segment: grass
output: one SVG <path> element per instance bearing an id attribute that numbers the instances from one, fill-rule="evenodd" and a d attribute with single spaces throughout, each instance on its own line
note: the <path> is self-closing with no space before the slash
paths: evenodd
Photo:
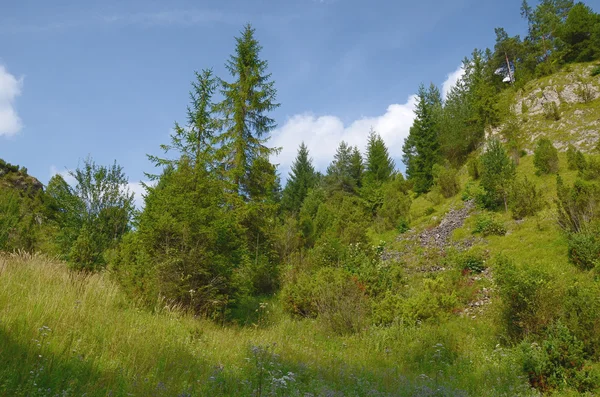
<path id="1" fill-rule="evenodd" d="M 389 327 L 374 327 L 362 333 L 343 337 L 330 334 L 315 320 L 294 320 L 285 316 L 274 306 L 259 325 L 244 327 L 219 325 L 193 317 L 175 308 L 158 307 L 152 312 L 138 308 L 128 300 L 106 274 L 85 275 L 71 273 L 64 265 L 39 256 L 15 255 L 0 259 L 0 355 L 3 365 L 0 369 L 0 396 L 78 396 L 133 395 L 137 396 L 236 395 L 312 395 L 351 396 L 432 395 L 434 390 L 445 391 L 446 395 L 513 395 L 530 393 L 515 367 L 513 356 L 496 346 L 494 323 L 484 319 L 477 321 L 455 316 L 448 318 L 443 324 L 425 323 L 419 326 L 397 325 Z"/>

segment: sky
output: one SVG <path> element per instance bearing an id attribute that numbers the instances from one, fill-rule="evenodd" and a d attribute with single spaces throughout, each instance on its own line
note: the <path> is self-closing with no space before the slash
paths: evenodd
<path id="1" fill-rule="evenodd" d="M 251 23 L 263 48 L 260 56 L 268 61 L 281 106 L 271 114 L 279 126 L 272 132 L 271 145 L 283 148 L 274 160 L 284 181 L 301 141 L 306 142 L 316 167 L 325 171 L 341 139 L 364 150 L 370 127 L 382 135 L 401 171 L 401 148 L 414 116 L 415 94 L 420 83 L 434 83 L 445 93 L 460 76 L 462 59 L 475 49 L 494 46 L 494 27 L 502 26 L 511 34 L 523 34 L 527 25 L 519 16 L 520 0 L 493 1 L 489 0 L 369 0 L 174 0 L 167 2 L 155 0 L 52 1 L 0 0 L 0 158 L 25 167 L 45 184 L 53 174 L 75 168 L 89 155 L 99 164 L 122 164 L 134 191 L 139 195 L 145 172 L 156 172 L 145 154 L 161 154 L 159 144 L 167 143 L 175 121 L 184 122 L 190 84 L 196 71 L 212 67 L 216 75 L 228 80 L 224 64 L 235 47 L 234 39 L 246 23 Z M 585 2 L 598 11 L 600 0 Z"/>

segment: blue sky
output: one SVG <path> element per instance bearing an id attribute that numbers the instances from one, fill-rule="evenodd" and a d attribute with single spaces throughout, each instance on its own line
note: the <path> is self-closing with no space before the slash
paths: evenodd
<path id="1" fill-rule="evenodd" d="M 450 85 L 463 58 L 475 48 L 494 46 L 494 27 L 503 26 L 512 34 L 523 33 L 526 25 L 519 15 L 520 0 L 494 1 L 489 0 L 421 1 L 298 0 L 174 1 L 16 1 L 0 0 L 0 158 L 25 166 L 45 184 L 54 172 L 73 168 L 89 153 L 98 163 L 107 164 L 115 160 L 123 166 L 132 184 L 144 179 L 143 171 L 154 171 L 145 153 L 159 153 L 159 144 L 166 143 L 175 120 L 184 121 L 192 72 L 211 66 L 217 75 L 227 77 L 223 65 L 234 47 L 234 38 L 247 21 L 253 24 L 276 83 L 281 107 L 272 114 L 280 126 L 273 134 L 273 144 L 284 147 L 277 160 L 284 178 L 301 139 L 307 142 L 317 166 L 324 170 L 341 138 L 363 147 L 370 125 L 382 134 L 400 166 L 401 146 L 412 120 L 413 96 L 420 82 Z M 599 1 L 586 2 L 597 11 Z"/>

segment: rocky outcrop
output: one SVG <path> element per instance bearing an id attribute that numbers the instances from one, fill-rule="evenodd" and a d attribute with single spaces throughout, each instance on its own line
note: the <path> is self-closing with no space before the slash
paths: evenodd
<path id="1" fill-rule="evenodd" d="M 444 217 L 438 226 L 428 230 L 423 231 L 418 237 L 421 246 L 443 250 L 450 245 L 450 239 L 453 231 L 463 226 L 465 220 L 474 207 L 474 200 L 470 200 L 465 202 L 463 207 L 459 209 L 451 209 Z"/>
<path id="2" fill-rule="evenodd" d="M 21 194 L 25 194 L 33 197 L 43 190 L 43 184 L 37 179 L 27 174 L 26 170 L 17 166 L 7 163 L 0 159 L 0 187 L 3 187 L 16 190 Z"/>

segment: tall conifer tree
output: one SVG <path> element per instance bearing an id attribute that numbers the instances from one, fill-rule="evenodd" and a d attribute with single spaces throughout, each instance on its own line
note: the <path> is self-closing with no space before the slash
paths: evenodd
<path id="1" fill-rule="evenodd" d="M 407 167 L 407 176 L 414 181 L 414 190 L 419 193 L 423 193 L 429 190 L 433 183 L 432 167 L 439 159 L 439 133 L 442 104 L 441 96 L 439 90 L 432 83 L 428 89 L 425 89 L 424 84 L 419 87 L 417 108 L 415 110 L 415 119 L 404 145 L 403 150 L 404 154 L 403 159 Z"/>
<path id="2" fill-rule="evenodd" d="M 237 38 L 235 51 L 225 66 L 235 80 L 231 83 L 220 79 L 223 101 L 217 105 L 217 110 L 221 112 L 223 117 L 223 130 L 218 140 L 220 144 L 219 157 L 232 183 L 239 193 L 243 195 L 248 195 L 248 181 L 252 179 L 256 180 L 257 176 L 250 175 L 250 171 L 274 173 L 274 167 L 266 167 L 269 157 L 278 150 L 266 146 L 269 132 L 277 126 L 273 118 L 267 114 L 279 106 L 276 102 L 276 90 L 270 73 L 267 73 L 268 61 L 260 59 L 259 55 L 262 48 L 254 36 L 255 30 L 248 24 Z M 256 160 L 260 164 L 254 164 Z"/>
<path id="3" fill-rule="evenodd" d="M 389 154 L 388 150 L 381 136 L 371 129 L 368 140 L 367 147 L 365 170 L 365 179 L 370 182 L 387 182 L 394 173 L 395 165 Z"/>
<path id="4" fill-rule="evenodd" d="M 298 150 L 297 156 L 291 168 L 286 186 L 283 192 L 282 207 L 286 210 L 290 211 L 294 213 L 298 213 L 305 198 L 309 190 L 316 185 L 318 178 L 309 155 L 309 151 L 303 141 Z"/>

